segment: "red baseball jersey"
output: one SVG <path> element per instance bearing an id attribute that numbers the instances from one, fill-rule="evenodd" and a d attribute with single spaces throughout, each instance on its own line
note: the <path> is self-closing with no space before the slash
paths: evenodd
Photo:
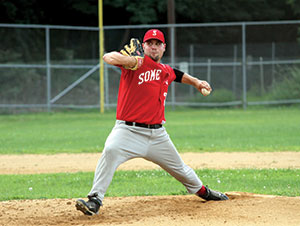
<path id="1" fill-rule="evenodd" d="M 125 69 L 120 67 L 122 71 L 119 88 L 117 108 L 117 114 L 116 118 L 119 120 L 150 124 L 161 124 L 165 123 L 164 109 L 169 85 L 175 80 L 176 76 L 173 69 L 169 65 L 157 63 L 147 56 L 145 55 L 143 65 L 136 71 Z"/>

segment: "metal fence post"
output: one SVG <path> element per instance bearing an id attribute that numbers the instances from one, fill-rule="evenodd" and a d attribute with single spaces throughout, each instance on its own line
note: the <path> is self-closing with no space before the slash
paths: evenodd
<path id="1" fill-rule="evenodd" d="M 171 31 L 171 50 L 170 48 L 171 56 L 171 66 L 174 67 L 175 65 L 175 34 L 174 30 L 175 30 L 173 25 L 172 24 Z M 175 84 L 173 81 L 171 84 L 172 89 L 171 94 L 171 100 L 172 108 L 174 111 L 175 107 L 175 101 L 176 103 L 175 94 Z"/>
<path id="2" fill-rule="evenodd" d="M 190 52 L 189 61 L 190 64 L 189 67 L 190 65 L 189 70 L 190 74 L 194 76 L 194 64 L 193 66 L 194 60 L 194 45 L 192 44 L 190 44 L 189 51 Z M 190 86 L 189 91 L 191 96 L 194 96 L 194 87 Z"/>
<path id="3" fill-rule="evenodd" d="M 275 81 L 275 63 L 274 65 L 275 60 L 276 48 L 275 42 L 272 42 L 272 49 L 271 53 L 272 67 L 272 72 L 271 70 L 272 77 L 272 83 L 276 82 Z"/>
<path id="4" fill-rule="evenodd" d="M 207 64 L 207 81 L 210 85 L 211 81 L 211 59 L 208 59 Z"/>
<path id="5" fill-rule="evenodd" d="M 104 86 L 105 96 L 105 103 L 108 107 L 109 105 L 109 81 L 108 72 L 108 68 L 106 64 L 104 64 L 104 84 L 105 88 Z"/>
<path id="6" fill-rule="evenodd" d="M 247 64 L 246 59 L 246 24 L 244 23 L 242 23 L 242 71 L 243 89 L 243 101 L 242 99 L 243 105 L 243 106 L 244 111 L 247 107 L 247 81 L 246 68 Z"/>
<path id="7" fill-rule="evenodd" d="M 237 57 L 237 45 L 234 45 L 233 48 L 233 65 L 234 63 L 233 68 L 233 78 L 232 87 L 235 98 L 237 94 L 237 87 L 236 89 L 237 83 L 236 77 L 237 71 L 236 67 Z"/>
<path id="8" fill-rule="evenodd" d="M 46 32 L 46 68 L 47 80 L 46 78 L 47 84 L 47 107 L 49 113 L 51 110 L 51 76 L 50 53 L 50 30 L 49 26 L 46 26 L 45 30 Z"/>
<path id="9" fill-rule="evenodd" d="M 264 90 L 264 74 L 263 61 L 263 57 L 258 58 L 260 59 L 260 94 L 263 95 L 265 91 Z"/>

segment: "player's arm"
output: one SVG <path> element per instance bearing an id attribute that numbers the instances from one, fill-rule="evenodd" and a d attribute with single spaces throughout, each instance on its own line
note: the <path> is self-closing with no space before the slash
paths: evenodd
<path id="1" fill-rule="evenodd" d="M 125 69 L 136 70 L 142 66 L 144 59 L 144 54 L 142 46 L 137 38 L 132 38 L 129 45 L 125 45 L 124 47 L 125 48 L 120 51 L 120 53 L 115 51 L 108 53 L 103 56 L 103 60 L 107 63 L 113 65 L 119 65 L 124 67 Z"/>
<path id="2" fill-rule="evenodd" d="M 202 93 L 201 91 L 204 87 L 207 91 L 211 92 L 212 90 L 208 82 L 207 82 L 203 80 L 199 80 L 199 79 L 181 71 L 177 69 L 173 69 L 176 76 L 176 77 L 175 81 L 194 86 L 198 91 Z"/>
<path id="3" fill-rule="evenodd" d="M 107 53 L 103 56 L 103 60 L 107 63 L 111 65 L 121 65 L 125 67 L 131 68 L 135 66 L 136 64 L 136 59 L 134 57 L 130 56 L 122 55 L 121 53 L 114 51 L 112 52 Z"/>
<path id="4" fill-rule="evenodd" d="M 208 82 L 203 80 L 199 80 L 199 79 L 192 76 L 188 74 L 184 73 L 183 77 L 182 78 L 182 83 L 192 85 L 200 92 L 202 93 L 201 91 L 204 87 L 207 91 L 211 92 L 212 90 Z"/>

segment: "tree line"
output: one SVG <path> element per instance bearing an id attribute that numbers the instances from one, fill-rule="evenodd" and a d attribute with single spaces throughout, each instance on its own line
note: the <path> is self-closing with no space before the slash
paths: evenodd
<path id="1" fill-rule="evenodd" d="M 256 21 L 287 20 L 295 20 L 300 19 L 300 0 L 226 0 L 173 0 L 175 11 L 175 23 L 204 23 L 211 22 Z M 35 24 L 67 25 L 82 26 L 98 26 L 98 0 L 36 0 L 0 0 L 0 23 Z M 170 0 L 103 0 L 103 7 L 104 25 L 148 24 L 161 24 L 168 23 L 168 18 L 167 14 Z"/>

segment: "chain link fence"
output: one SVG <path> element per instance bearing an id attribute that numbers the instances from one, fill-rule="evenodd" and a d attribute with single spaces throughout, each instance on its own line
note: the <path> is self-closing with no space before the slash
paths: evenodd
<path id="1" fill-rule="evenodd" d="M 141 39 L 148 28 L 159 28 L 164 32 L 167 42 L 167 48 L 162 62 L 182 70 L 200 79 L 207 80 L 211 84 L 213 91 L 210 96 L 204 97 L 192 87 L 184 84 L 172 83 L 169 89 L 167 100 L 167 105 L 178 106 L 210 107 L 225 106 L 241 106 L 245 108 L 250 105 L 287 104 L 300 103 L 300 21 L 268 22 L 214 23 L 202 24 L 146 25 L 122 26 L 104 26 L 105 42 L 105 52 L 119 50 L 133 37 Z M 100 108 L 99 79 L 99 28 L 91 27 L 54 26 L 0 24 L 0 111 L 7 111 L 19 109 L 36 110 L 40 109 L 50 111 L 57 108 Z M 111 108 L 116 106 L 120 74 L 120 69 L 104 64 L 105 108 Z"/>

